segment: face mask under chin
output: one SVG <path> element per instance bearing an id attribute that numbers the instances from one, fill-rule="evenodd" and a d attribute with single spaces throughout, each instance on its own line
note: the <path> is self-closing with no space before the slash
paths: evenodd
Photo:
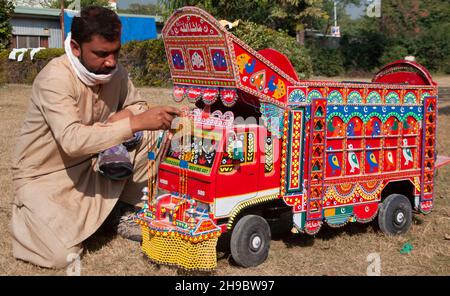
<path id="1" fill-rule="evenodd" d="M 95 70 L 88 66 L 83 57 L 83 53 L 80 49 L 80 57 L 78 58 L 81 64 L 90 72 L 97 75 L 107 75 L 111 73 L 115 70 L 116 67 L 112 68 L 97 70 Z"/>
<path id="2" fill-rule="evenodd" d="M 108 68 L 104 68 L 99 71 L 92 71 L 92 67 L 86 67 L 87 65 L 86 61 L 82 55 L 81 50 L 79 57 L 75 56 L 72 50 L 73 44 L 71 38 L 71 33 L 69 32 L 64 42 L 64 46 L 66 54 L 74 71 L 75 71 L 77 76 L 84 84 L 88 86 L 92 86 L 102 84 L 109 83 L 117 71 L 117 64 L 114 69 Z M 100 73 L 105 73 L 105 72 L 109 74 L 97 74 Z"/>

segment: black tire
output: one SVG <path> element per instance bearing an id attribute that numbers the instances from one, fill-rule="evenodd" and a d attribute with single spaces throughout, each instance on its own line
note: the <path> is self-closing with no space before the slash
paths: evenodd
<path id="1" fill-rule="evenodd" d="M 248 215 L 241 218 L 233 229 L 231 237 L 230 246 L 232 257 L 237 264 L 243 267 L 253 267 L 262 263 L 267 259 L 270 246 L 271 237 L 270 228 L 265 219 L 260 216 L 254 215 Z"/>
<path id="2" fill-rule="evenodd" d="M 390 235 L 397 235 L 406 233 L 409 229 L 412 223 L 412 209 L 411 204 L 407 197 L 403 195 L 397 194 L 391 194 L 385 199 L 381 205 L 378 216 L 378 223 L 380 228 L 385 234 Z"/>

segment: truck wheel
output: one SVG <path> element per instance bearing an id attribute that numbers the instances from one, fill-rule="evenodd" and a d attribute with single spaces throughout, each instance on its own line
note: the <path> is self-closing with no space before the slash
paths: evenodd
<path id="1" fill-rule="evenodd" d="M 391 194 L 385 199 L 381 205 L 378 216 L 378 223 L 380 228 L 385 234 L 390 235 L 394 235 L 406 233 L 409 229 L 411 225 L 412 221 L 412 209 L 411 204 L 407 197 L 403 195 L 397 194 Z"/>
<path id="2" fill-rule="evenodd" d="M 256 266 L 262 263 L 266 260 L 270 246 L 271 237 L 270 228 L 265 219 L 260 216 L 254 215 L 247 215 L 240 219 L 234 228 L 232 232 L 230 244 L 231 253 L 234 260 L 237 264 L 243 267 L 251 267 Z"/>

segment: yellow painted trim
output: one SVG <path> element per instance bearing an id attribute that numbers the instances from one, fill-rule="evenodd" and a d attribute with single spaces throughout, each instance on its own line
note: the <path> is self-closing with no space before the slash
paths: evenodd
<path id="1" fill-rule="evenodd" d="M 242 210 L 250 206 L 251 206 L 262 203 L 272 200 L 278 199 L 280 195 L 279 196 L 279 193 L 271 195 L 256 198 L 243 202 L 235 206 L 231 213 L 230 217 L 227 224 L 227 229 L 231 229 L 235 218 Z"/>

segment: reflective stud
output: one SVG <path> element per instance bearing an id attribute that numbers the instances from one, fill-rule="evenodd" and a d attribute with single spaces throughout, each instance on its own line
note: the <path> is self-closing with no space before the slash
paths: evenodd
<path id="1" fill-rule="evenodd" d="M 155 152 L 151 151 L 149 152 L 148 153 L 148 159 L 151 160 L 155 160 L 156 159 L 156 155 Z"/>

